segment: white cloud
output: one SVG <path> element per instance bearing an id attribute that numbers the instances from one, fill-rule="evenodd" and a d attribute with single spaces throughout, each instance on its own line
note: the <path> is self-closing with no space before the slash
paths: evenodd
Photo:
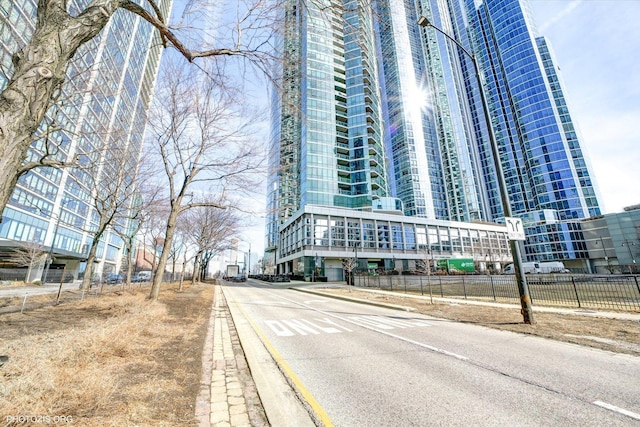
<path id="1" fill-rule="evenodd" d="M 543 34 L 547 29 L 555 24 L 560 21 L 572 12 L 581 3 L 583 3 L 583 0 L 572 0 L 567 2 L 563 1 L 564 7 L 560 10 L 548 20 L 546 20 L 543 22 L 539 22 L 539 31 Z"/>

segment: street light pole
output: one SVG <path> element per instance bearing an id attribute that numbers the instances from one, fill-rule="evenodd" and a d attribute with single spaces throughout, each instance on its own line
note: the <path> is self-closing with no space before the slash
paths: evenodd
<path id="1" fill-rule="evenodd" d="M 629 253 L 630 258 L 632 262 L 633 263 L 629 265 L 629 271 L 631 275 L 633 272 L 632 265 L 633 264 L 634 269 L 635 267 L 636 261 L 634 256 L 633 255 L 631 250 L 631 246 L 635 246 L 635 243 L 631 242 L 630 242 L 625 239 L 623 243 L 622 242 L 622 246 L 626 245 Z"/>
<path id="2" fill-rule="evenodd" d="M 603 249 L 605 262 L 607 263 L 607 269 L 610 273 L 611 272 L 610 269 L 609 258 L 607 254 L 605 245 L 604 244 L 602 236 L 598 236 L 600 241 L 600 243 Z"/>
<path id="3" fill-rule="evenodd" d="M 355 286 L 355 275 L 357 274 L 358 264 L 358 259 L 357 248 L 358 242 L 354 242 L 354 248 L 355 264 L 353 273 L 351 275 L 351 285 L 354 286 Z"/>
<path id="4" fill-rule="evenodd" d="M 418 25 L 422 27 L 430 27 L 442 35 L 462 50 L 472 61 L 480 95 L 492 152 L 497 179 L 499 185 L 502 205 L 505 217 L 513 217 L 503 170 L 499 155 L 499 151 L 492 124 L 490 119 L 488 101 L 487 101 L 478 64 L 475 56 L 468 51 L 455 39 L 429 21 L 425 16 L 421 16 L 418 20 Z M 531 300 L 526 279 L 522 265 L 522 257 L 518 241 L 514 240 L 510 240 L 510 247 L 514 260 L 514 264 L 519 293 L 521 302 L 521 312 L 523 316 L 523 321 L 526 325 L 535 323 L 532 309 Z"/>

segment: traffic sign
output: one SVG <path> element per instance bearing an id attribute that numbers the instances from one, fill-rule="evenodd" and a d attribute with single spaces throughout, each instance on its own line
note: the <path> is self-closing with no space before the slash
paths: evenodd
<path id="1" fill-rule="evenodd" d="M 505 217 L 505 222 L 507 227 L 509 240 L 518 240 L 522 241 L 526 240 L 523 223 L 520 218 L 509 217 Z"/>

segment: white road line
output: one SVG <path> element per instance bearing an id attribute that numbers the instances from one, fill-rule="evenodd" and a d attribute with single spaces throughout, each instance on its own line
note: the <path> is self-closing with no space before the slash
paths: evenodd
<path id="1" fill-rule="evenodd" d="M 394 334 L 388 332 L 382 331 L 376 329 L 363 326 L 364 327 L 394 338 L 419 346 L 437 353 L 453 357 L 460 360 L 465 361 L 470 359 L 468 357 L 451 352 L 417 341 Z"/>
<path id="2" fill-rule="evenodd" d="M 639 420 L 640 420 L 640 414 L 609 404 L 605 402 L 599 401 L 594 401 L 593 404 L 614 412 L 616 412 L 634 419 Z"/>
<path id="3" fill-rule="evenodd" d="M 279 297 L 285 300 L 298 305 L 303 306 L 309 309 L 323 314 L 361 327 L 382 334 L 410 343 L 437 353 L 449 356 L 464 361 L 469 360 L 468 357 L 461 355 L 420 342 L 381 330 L 380 329 L 357 322 L 345 317 L 339 316 L 305 304 L 294 301 L 285 297 Z"/>

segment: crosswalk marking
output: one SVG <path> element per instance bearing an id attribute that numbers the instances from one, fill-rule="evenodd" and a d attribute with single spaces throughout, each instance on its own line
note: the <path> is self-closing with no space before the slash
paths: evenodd
<path id="1" fill-rule="evenodd" d="M 308 335 L 329 334 L 348 332 L 352 332 L 352 330 L 328 318 L 316 318 L 312 319 L 293 319 L 265 320 L 265 324 L 278 336 L 285 337 L 300 335 L 304 336 Z M 363 315 L 361 316 L 351 316 L 344 319 L 349 322 L 361 326 L 382 330 L 388 330 L 430 326 L 432 325 L 427 321 L 422 319 L 394 318 L 372 315 L 368 316 Z"/>

